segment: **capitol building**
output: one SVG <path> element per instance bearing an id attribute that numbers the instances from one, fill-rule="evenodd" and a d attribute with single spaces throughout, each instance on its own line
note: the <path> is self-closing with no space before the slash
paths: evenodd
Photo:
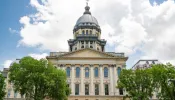
<path id="1" fill-rule="evenodd" d="M 68 96 L 68 100 L 123 100 L 123 98 L 126 94 L 126 92 L 122 89 L 116 87 L 117 85 L 117 81 L 122 69 L 124 69 L 128 58 L 123 54 L 125 53 L 107 52 L 105 50 L 105 46 L 107 41 L 105 39 L 101 39 L 101 29 L 96 18 L 92 16 L 91 11 L 90 13 L 90 8 L 87 3 L 85 8 L 85 12 L 83 14 L 77 21 L 73 29 L 73 39 L 69 39 L 68 42 L 69 48 L 69 52 L 50 52 L 50 55 L 46 57 L 48 61 L 52 63 L 56 68 L 61 69 L 66 71 L 67 77 L 67 83 L 70 89 L 71 89 L 71 93 L 69 97 Z M 14 98 L 14 100 L 19 100 L 20 97 L 21 98 L 20 94 L 15 92 L 13 88 L 13 84 L 12 84 L 7 81 L 8 79 L 8 74 L 9 68 L 5 68 L 7 69 L 4 69 L 3 74 L 5 76 L 6 80 L 6 90 L 7 94 L 5 98 Z M 15 63 L 19 63 L 19 58 Z"/>
<path id="2" fill-rule="evenodd" d="M 71 90 L 71 94 L 68 99 L 69 100 L 122 100 L 125 93 L 122 89 L 116 88 L 117 84 L 118 76 L 119 76 L 122 69 L 125 68 L 125 64 L 128 58 L 123 53 L 109 52 L 105 52 L 105 46 L 107 41 L 105 39 L 101 39 L 101 29 L 96 18 L 92 16 L 91 11 L 90 13 L 90 8 L 88 5 L 85 7 L 85 11 L 83 14 L 77 21 L 73 29 L 73 39 L 69 39 L 68 42 L 69 48 L 69 52 L 50 52 L 50 55 L 46 57 L 48 61 L 50 61 L 53 65 L 59 69 L 62 69 L 66 71 L 67 77 L 67 83 Z"/>

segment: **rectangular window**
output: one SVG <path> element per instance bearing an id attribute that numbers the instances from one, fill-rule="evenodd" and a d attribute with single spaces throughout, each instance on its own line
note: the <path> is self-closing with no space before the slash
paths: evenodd
<path id="1" fill-rule="evenodd" d="M 123 89 L 121 88 L 119 88 L 119 94 L 122 95 L 123 95 Z"/>
<path id="2" fill-rule="evenodd" d="M 99 85 L 97 84 L 95 84 L 95 95 L 99 95 Z"/>
<path id="3" fill-rule="evenodd" d="M 89 84 L 85 84 L 85 95 L 89 95 Z"/>
<path id="4" fill-rule="evenodd" d="M 109 95 L 109 91 L 108 84 L 105 84 L 105 95 Z"/>
<path id="5" fill-rule="evenodd" d="M 79 84 L 75 84 L 75 95 L 79 95 Z"/>

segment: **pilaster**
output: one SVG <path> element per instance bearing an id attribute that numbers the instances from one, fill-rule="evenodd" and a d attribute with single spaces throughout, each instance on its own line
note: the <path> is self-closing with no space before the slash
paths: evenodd
<path id="1" fill-rule="evenodd" d="M 84 65 L 80 65 L 81 71 L 80 70 L 81 76 L 80 75 L 81 79 L 81 83 L 80 83 L 81 85 L 80 90 L 81 88 L 80 95 L 85 95 L 85 93 L 84 89 L 85 91 L 84 86 Z"/>
<path id="2" fill-rule="evenodd" d="M 75 86 L 74 82 L 75 74 L 75 65 L 71 65 L 72 69 L 71 67 L 71 93 L 72 91 L 71 95 L 75 95 Z"/>
<path id="3" fill-rule="evenodd" d="M 116 89 L 117 83 L 117 73 L 116 69 L 117 71 L 116 65 L 113 65 L 114 75 L 113 73 L 114 77 L 113 75 L 114 81 L 114 95 L 117 95 L 117 87 Z"/>
<path id="4" fill-rule="evenodd" d="M 104 78 L 103 71 L 103 65 L 99 65 L 100 69 L 100 95 L 104 95 L 104 83 L 103 82 Z"/>
<path id="5" fill-rule="evenodd" d="M 114 90 L 113 81 L 114 83 L 113 78 L 114 80 L 113 73 L 113 66 L 111 65 L 109 65 L 109 70 L 110 78 L 109 76 L 110 82 L 110 88 L 109 95 L 111 95 L 111 97 L 114 93 Z"/>
<path id="6" fill-rule="evenodd" d="M 90 95 L 94 95 L 94 90 L 95 92 L 93 80 L 94 78 L 94 72 L 93 65 L 90 65 Z"/>

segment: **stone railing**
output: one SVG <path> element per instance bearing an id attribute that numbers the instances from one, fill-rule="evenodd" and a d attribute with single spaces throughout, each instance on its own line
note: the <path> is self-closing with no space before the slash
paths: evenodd
<path id="1" fill-rule="evenodd" d="M 87 37 L 85 36 L 90 37 L 98 37 L 98 35 L 96 34 L 77 34 L 77 37 Z"/>

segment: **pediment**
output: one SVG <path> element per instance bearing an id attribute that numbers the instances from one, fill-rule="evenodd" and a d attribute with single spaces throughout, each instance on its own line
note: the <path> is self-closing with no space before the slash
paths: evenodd
<path id="1" fill-rule="evenodd" d="M 79 50 L 72 52 L 62 55 L 62 57 L 92 57 L 96 58 L 96 57 L 100 58 L 109 57 L 115 57 L 112 55 L 110 55 L 104 52 L 96 51 L 98 50 L 86 49 L 81 49 L 83 50 Z"/>

